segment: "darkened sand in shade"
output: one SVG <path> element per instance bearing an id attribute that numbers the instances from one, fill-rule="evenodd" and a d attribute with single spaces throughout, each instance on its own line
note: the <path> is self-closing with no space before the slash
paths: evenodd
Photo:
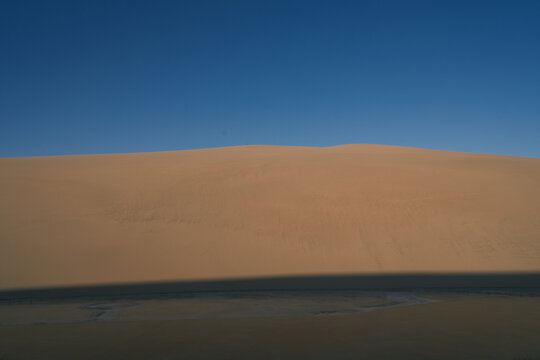
<path id="1" fill-rule="evenodd" d="M 304 275 L 338 274 L 538 272 L 540 266 L 540 159 L 452 152 L 374 145 L 348 145 L 328 148 L 252 146 L 154 153 L 0 159 L 0 290 L 60 286 Z"/>
<path id="2" fill-rule="evenodd" d="M 139 298 L 64 301 L 60 302 L 0 303 L 0 357 L 6 360 L 31 359 L 291 359 L 537 359 L 540 355 L 540 296 L 455 293 L 331 292 L 327 293 L 302 293 L 210 294 L 203 296 L 153 299 Z"/>

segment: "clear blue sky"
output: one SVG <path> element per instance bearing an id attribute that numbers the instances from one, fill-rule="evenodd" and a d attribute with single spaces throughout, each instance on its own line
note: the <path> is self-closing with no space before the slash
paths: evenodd
<path id="1" fill-rule="evenodd" d="M 465 151 L 540 157 L 540 1 L 401 1 L 297 1 L 293 0 L 205 1 L 99 1 L 44 1 L 4 0 L 0 4 L 0 156 L 23 156 L 158 151 L 252 144 L 327 146 L 350 143 L 373 143 Z"/>

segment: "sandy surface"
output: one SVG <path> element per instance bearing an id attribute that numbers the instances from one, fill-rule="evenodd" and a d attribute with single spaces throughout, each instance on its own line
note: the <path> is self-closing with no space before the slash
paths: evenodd
<path id="1" fill-rule="evenodd" d="M 297 359 L 537 359 L 540 355 L 540 297 L 521 296 L 443 295 L 394 294 L 332 295 L 300 297 L 289 296 L 284 303 L 280 297 L 253 297 L 190 299 L 140 300 L 98 302 L 0 305 L 0 318 L 5 322 L 0 328 L 0 357 L 4 360 L 31 359 Z M 23 318 L 29 310 L 34 320 L 39 313 L 50 318 L 43 324 L 6 325 L 7 316 Z M 297 305 L 304 305 L 309 309 L 366 309 L 378 307 L 378 311 L 359 311 L 336 314 L 310 312 Z M 402 302 L 402 306 L 384 307 L 385 302 L 397 300 Z M 71 318 L 72 322 L 56 323 L 50 321 L 54 318 L 65 321 Z M 438 301 L 414 303 L 427 297 Z M 1 312 L 11 306 L 11 312 Z M 99 315 L 103 311 L 111 316 Z M 272 311 L 270 304 L 276 305 Z"/>
<path id="2" fill-rule="evenodd" d="M 328 148 L 253 146 L 155 153 L 0 159 L 0 289 L 116 283 L 235 278 L 239 277 L 326 274 L 354 274 L 420 272 L 491 272 L 540 271 L 540 159 L 438 151 L 375 145 L 348 145 Z"/>
<path id="3" fill-rule="evenodd" d="M 450 298 L 441 293 L 428 293 L 420 295 L 408 292 L 354 291 L 327 292 L 323 291 L 309 292 L 263 292 L 199 293 L 195 295 L 173 295 L 151 296 L 142 295 L 127 297 L 93 298 L 49 300 L 0 301 L 0 326 L 56 324 L 71 323 L 142 321 L 233 318 L 268 318 L 301 317 L 340 315 L 381 310 L 393 307 L 407 306 L 470 296 L 483 296 L 479 294 L 468 294 L 464 293 L 452 294 Z"/>

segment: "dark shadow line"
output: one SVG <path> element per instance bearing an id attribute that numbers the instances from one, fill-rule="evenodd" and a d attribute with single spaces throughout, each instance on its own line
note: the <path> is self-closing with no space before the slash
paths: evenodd
<path id="1" fill-rule="evenodd" d="M 49 288 L 38 288 L 15 290 L 0 290 L 0 300 L 49 299 L 55 299 L 81 297 L 161 296 L 166 295 L 217 292 L 260 291 L 328 291 L 361 290 L 413 290 L 492 289 L 540 289 L 540 272 L 534 273 L 523 273 L 457 274 L 453 273 L 437 274 L 430 273 L 363 275 L 331 275 L 309 276 L 289 276 L 214 280 L 129 283 L 86 286 L 73 286 Z"/>

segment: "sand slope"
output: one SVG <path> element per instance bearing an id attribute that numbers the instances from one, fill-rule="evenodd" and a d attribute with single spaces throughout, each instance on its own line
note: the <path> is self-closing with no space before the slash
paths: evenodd
<path id="1" fill-rule="evenodd" d="M 252 146 L 154 153 L 0 159 L 0 289 L 127 282 L 284 275 L 401 272 L 445 272 L 540 271 L 540 159 L 438 151 L 377 145 L 346 145 L 328 148 Z"/>

